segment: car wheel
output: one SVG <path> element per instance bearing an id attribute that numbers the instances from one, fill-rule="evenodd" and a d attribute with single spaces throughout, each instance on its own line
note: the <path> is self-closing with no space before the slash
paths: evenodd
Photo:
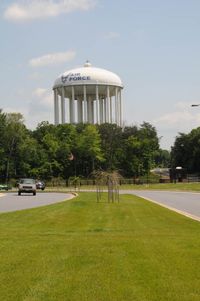
<path id="1" fill-rule="evenodd" d="M 18 191 L 18 195 L 21 195 L 21 192 Z"/>
<path id="2" fill-rule="evenodd" d="M 36 192 L 33 192 L 34 197 L 36 194 Z"/>

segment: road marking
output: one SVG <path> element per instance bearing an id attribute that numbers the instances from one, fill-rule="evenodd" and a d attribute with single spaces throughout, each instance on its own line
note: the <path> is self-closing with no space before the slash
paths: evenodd
<path id="1" fill-rule="evenodd" d="M 138 196 L 144 199 L 154 203 L 161 206 L 173 211 L 174 211 L 180 214 L 195 220 L 200 221 L 200 217 L 196 216 L 181 210 L 177 209 L 173 207 L 169 206 L 166 205 L 161 203 L 154 200 L 141 195 Z"/>

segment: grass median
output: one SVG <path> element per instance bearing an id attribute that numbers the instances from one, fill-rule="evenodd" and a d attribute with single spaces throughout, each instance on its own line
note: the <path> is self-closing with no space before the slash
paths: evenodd
<path id="1" fill-rule="evenodd" d="M 101 203 L 96 203 L 96 193 L 81 193 L 79 197 L 59 204 L 0 215 L 0 293 L 2 301 L 78 301 L 136 301 L 179 301 L 199 301 L 200 295 L 200 272 L 199 268 L 200 248 L 200 223 L 192 220 L 135 196 L 121 195 L 119 203 L 107 203 L 105 194 Z"/>

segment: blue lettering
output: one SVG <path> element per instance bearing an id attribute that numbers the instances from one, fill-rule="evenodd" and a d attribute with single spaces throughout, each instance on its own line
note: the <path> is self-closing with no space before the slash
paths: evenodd
<path id="1" fill-rule="evenodd" d="M 68 81 L 74 81 L 83 80 L 83 81 L 87 80 L 91 80 L 91 77 L 89 76 L 81 76 L 81 74 L 79 73 L 74 73 L 76 74 L 70 73 L 69 74 L 65 76 L 61 76 L 61 80 L 64 84 L 65 83 Z"/>

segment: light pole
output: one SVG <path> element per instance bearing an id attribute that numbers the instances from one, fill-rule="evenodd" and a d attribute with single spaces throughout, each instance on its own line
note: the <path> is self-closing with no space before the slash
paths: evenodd
<path id="1" fill-rule="evenodd" d="M 200 106 L 200 104 L 192 104 L 191 107 L 196 107 Z"/>

